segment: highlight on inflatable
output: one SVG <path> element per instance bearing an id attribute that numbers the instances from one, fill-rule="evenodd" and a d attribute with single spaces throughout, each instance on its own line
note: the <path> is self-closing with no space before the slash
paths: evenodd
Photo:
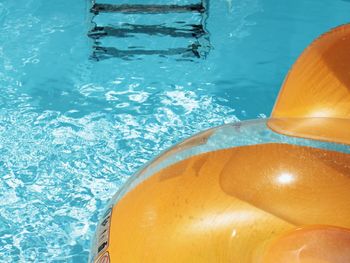
<path id="1" fill-rule="evenodd" d="M 344 25 L 334 29 L 313 42 L 303 53 L 292 68 L 283 85 L 270 119 L 250 121 L 226 125 L 203 132 L 177 145 L 161 155 L 139 172 L 116 194 L 99 225 L 92 248 L 90 262 L 108 262 L 129 263 L 148 262 L 185 262 L 300 263 L 341 263 L 350 262 L 350 43 L 350 25 Z"/>

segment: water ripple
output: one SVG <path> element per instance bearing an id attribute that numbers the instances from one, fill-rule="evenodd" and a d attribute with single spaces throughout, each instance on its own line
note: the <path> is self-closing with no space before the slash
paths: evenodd
<path id="1" fill-rule="evenodd" d="M 178 61 L 165 57 L 150 56 L 143 60 L 128 61 L 112 59 L 96 62 L 89 60 L 93 44 L 86 35 L 90 27 L 87 1 L 74 1 L 6 0 L 0 2 L 0 177 L 0 262 L 87 262 L 91 238 L 105 205 L 112 196 L 133 173 L 148 161 L 173 144 L 204 129 L 243 118 L 267 117 L 281 81 L 291 62 L 300 50 L 292 48 L 289 31 L 277 40 L 271 32 L 272 26 L 265 27 L 267 21 L 260 18 L 263 27 L 256 26 L 254 15 L 261 13 L 262 5 L 281 9 L 278 5 L 259 0 L 237 1 L 227 9 L 227 1 L 212 1 L 208 24 L 213 47 L 207 59 L 200 62 Z M 330 14 L 337 14 L 332 22 L 347 18 L 349 13 L 346 9 L 347 3 L 339 1 L 339 11 L 330 12 L 331 2 L 327 1 L 312 3 Z M 285 46 L 290 59 L 279 64 L 260 62 L 278 59 L 274 54 Z M 291 15 L 291 21 L 284 20 L 292 28 L 296 24 Z M 267 51 L 262 51 L 261 46 L 271 34 L 271 40 L 263 46 Z M 254 35 L 258 39 L 252 38 L 253 30 L 262 30 Z M 157 45 L 150 39 L 146 39 L 150 44 Z M 303 42 L 308 40 L 303 33 Z M 315 21 L 307 25 L 318 25 Z M 327 21 L 314 15 L 318 20 Z M 166 41 L 162 44 L 173 45 Z M 304 43 L 295 38 L 297 43 Z"/>

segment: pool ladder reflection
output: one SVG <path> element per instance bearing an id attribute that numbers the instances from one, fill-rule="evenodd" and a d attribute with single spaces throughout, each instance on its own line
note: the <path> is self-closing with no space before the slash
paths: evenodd
<path id="1" fill-rule="evenodd" d="M 210 50 L 209 32 L 206 29 L 206 20 L 208 16 L 208 10 L 209 6 L 207 0 L 200 0 L 200 3 L 181 5 L 165 4 L 121 4 L 99 3 L 94 1 L 90 11 L 92 14 L 92 27 L 87 35 L 94 40 L 93 51 L 91 58 L 97 61 L 115 57 L 123 59 L 140 59 L 146 55 L 155 55 L 163 57 L 173 56 L 178 60 L 190 60 L 206 58 Z M 154 37 L 153 41 L 150 37 Z"/>

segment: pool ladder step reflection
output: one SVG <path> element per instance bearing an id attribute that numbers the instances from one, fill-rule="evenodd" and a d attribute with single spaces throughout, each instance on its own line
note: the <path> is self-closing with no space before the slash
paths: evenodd
<path id="1" fill-rule="evenodd" d="M 97 14 L 101 12 L 109 12 L 132 13 L 149 13 L 147 14 L 155 13 L 153 14 L 162 13 L 188 12 L 197 12 L 201 13 L 205 12 L 205 8 L 202 2 L 198 4 L 182 5 L 154 5 L 134 4 L 136 5 L 128 4 L 121 4 L 117 5 L 111 4 L 102 4 L 94 3 L 94 4 L 90 11 L 93 13 Z"/>
<path id="2" fill-rule="evenodd" d="M 206 19 L 208 15 L 208 4 L 205 0 L 201 0 L 200 3 L 193 3 L 185 5 L 143 4 L 122 4 L 98 3 L 94 2 L 90 10 L 93 15 L 92 20 L 92 29 L 88 32 L 88 36 L 94 40 L 93 51 L 91 58 L 97 61 L 115 57 L 123 59 L 142 59 L 143 56 L 150 55 L 155 55 L 163 57 L 173 56 L 178 60 L 192 60 L 206 57 L 210 50 L 209 34 L 206 29 Z"/>

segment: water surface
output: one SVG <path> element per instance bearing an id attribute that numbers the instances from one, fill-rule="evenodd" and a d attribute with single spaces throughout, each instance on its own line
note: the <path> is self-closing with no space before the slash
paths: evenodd
<path id="1" fill-rule="evenodd" d="M 209 9 L 204 18 L 194 14 L 162 14 L 156 15 L 124 14 L 90 15 L 91 1 L 0 0 L 0 189 L 0 262 L 86 262 L 89 251 L 89 242 L 106 203 L 128 177 L 146 162 L 171 145 L 204 129 L 225 123 L 268 116 L 283 79 L 289 68 L 300 53 L 317 35 L 349 20 L 350 2 L 338 0 L 303 0 L 278 2 L 270 0 L 209 1 Z M 92 20 L 110 28 L 112 35 L 95 40 L 87 35 L 93 27 Z M 109 56 L 98 56 L 96 46 L 114 48 Z M 198 42 L 202 45 L 198 49 L 199 55 L 185 49 Z M 168 3 L 189 4 L 196 2 L 181 0 Z M 196 29 L 194 38 L 188 35 Z M 134 1 L 140 4 L 151 1 Z M 205 25 L 202 29 L 195 25 Z"/>

